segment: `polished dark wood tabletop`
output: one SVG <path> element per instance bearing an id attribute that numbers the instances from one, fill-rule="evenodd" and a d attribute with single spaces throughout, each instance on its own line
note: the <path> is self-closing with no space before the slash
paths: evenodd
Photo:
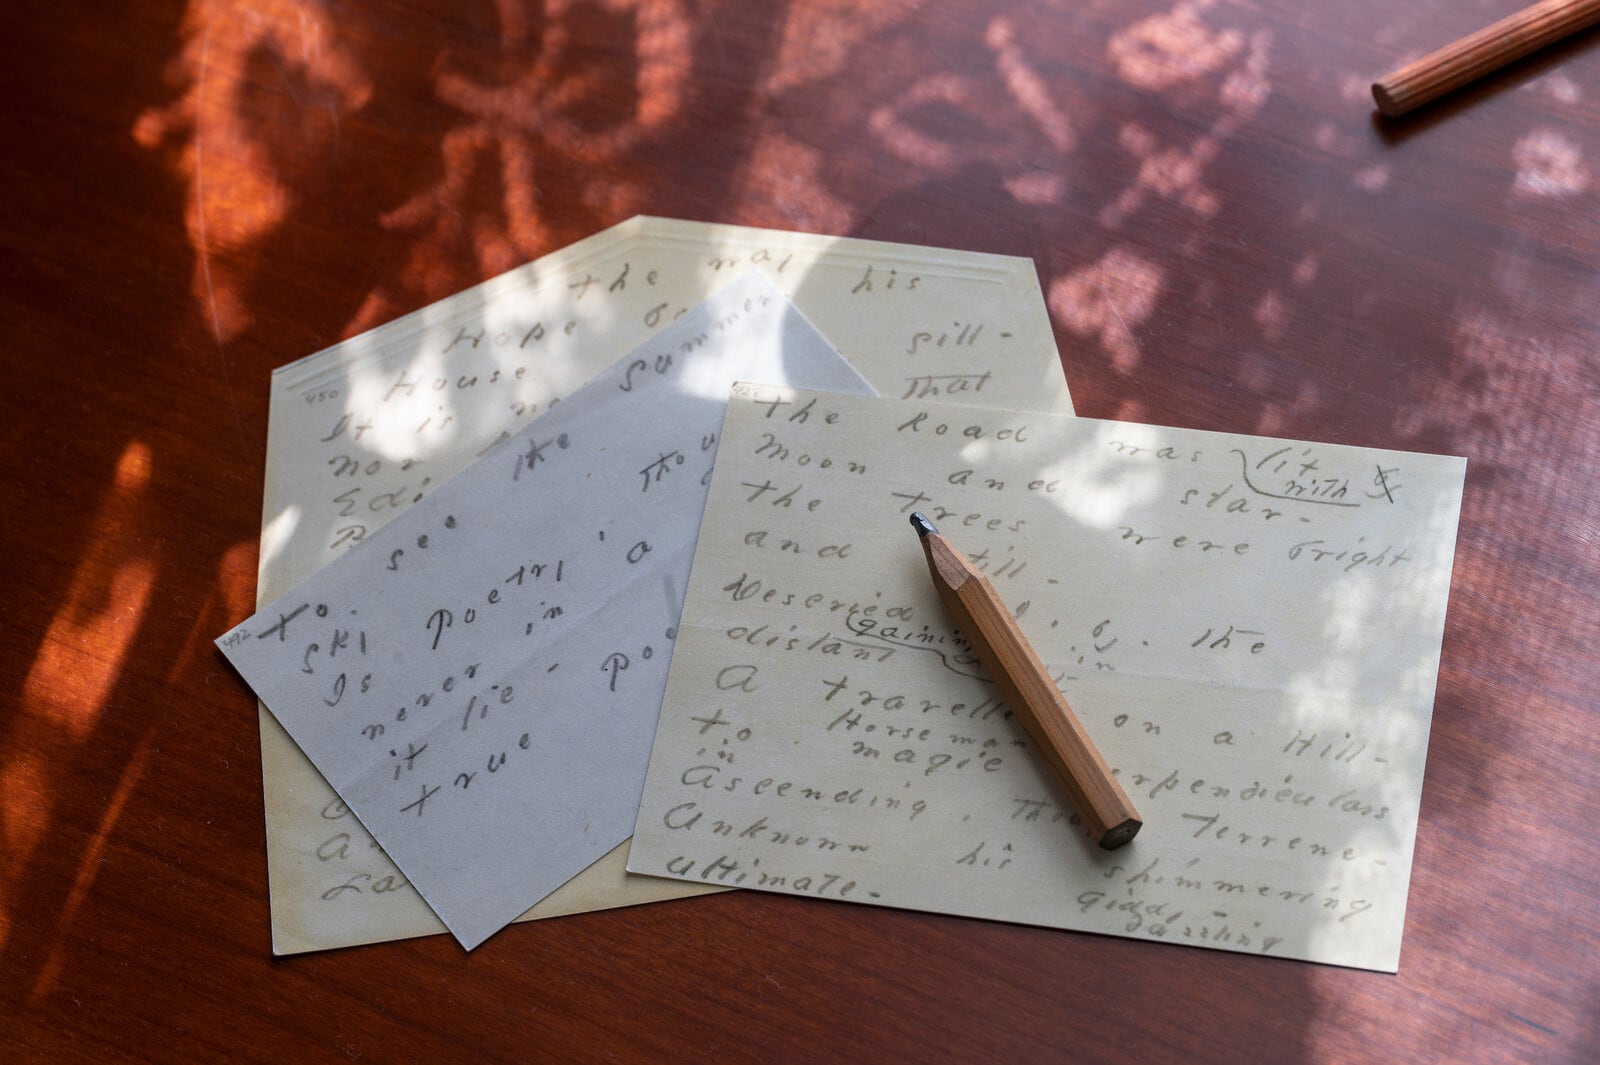
<path id="1" fill-rule="evenodd" d="M 4 7 L 0 452 L 0 1060 L 363 1061 L 1593 1061 L 1600 1052 L 1600 426 L 1600 36 L 1582 34 L 1398 123 L 1377 120 L 1367 86 L 1387 70 L 1510 12 L 1502 0 L 1045 0 L 543 0 L 163 0 Z M 736 892 L 515 926 L 469 955 L 445 935 L 274 960 L 270 940 L 256 702 L 210 641 L 253 611 L 270 370 L 639 213 L 1014 254 L 1034 259 L 1079 414 L 1467 456 L 1469 462 L 1399 975 L 1386 975 L 1090 935 Z"/>

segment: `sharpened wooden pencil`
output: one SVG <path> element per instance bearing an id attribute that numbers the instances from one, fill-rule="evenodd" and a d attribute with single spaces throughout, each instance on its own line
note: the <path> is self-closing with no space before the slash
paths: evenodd
<path id="1" fill-rule="evenodd" d="M 1109 851 L 1130 842 L 1143 825 L 1138 813 L 993 587 L 991 582 L 920 513 L 913 513 L 910 522 L 918 531 L 938 594 L 975 651 L 990 680 L 1053 771 L 1096 843 Z"/>

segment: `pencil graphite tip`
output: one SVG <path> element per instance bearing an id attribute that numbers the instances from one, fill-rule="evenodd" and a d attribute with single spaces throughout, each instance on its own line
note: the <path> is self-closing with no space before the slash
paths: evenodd
<path id="1" fill-rule="evenodd" d="M 935 527 L 921 512 L 913 512 L 910 516 L 910 524 L 917 530 L 919 537 L 924 538 L 929 535 L 938 533 Z"/>

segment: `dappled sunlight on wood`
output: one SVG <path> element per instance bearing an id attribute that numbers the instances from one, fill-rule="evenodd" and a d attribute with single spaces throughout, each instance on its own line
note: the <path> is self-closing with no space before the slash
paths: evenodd
<path id="1" fill-rule="evenodd" d="M 253 607 L 246 590 L 252 586 L 257 554 L 256 544 L 246 541 L 227 549 L 218 568 L 216 586 L 198 611 L 183 646 L 166 675 L 166 684 L 177 689 L 194 668 L 200 655 L 212 652 L 214 631 L 248 615 Z M 56 925 L 65 932 L 88 899 L 104 864 L 109 843 L 145 774 L 168 714 L 158 713 L 123 766 L 117 783 L 86 846 L 82 850 L 70 888 L 56 914 Z M 56 936 L 50 954 L 41 967 L 29 997 L 31 1003 L 40 1003 L 51 993 L 65 963 L 68 941 L 64 934 Z M 0 943 L 4 943 L 4 927 L 0 925 Z"/>
<path id="2" fill-rule="evenodd" d="M 131 132 L 141 148 L 163 152 L 188 187 L 187 229 L 196 260 L 192 289 L 219 343 L 236 337 L 251 324 L 246 291 L 251 275 L 244 254 L 278 227 L 297 204 L 296 185 L 304 170 L 337 146 L 341 117 L 365 105 L 372 88 L 341 37 L 337 23 L 313 0 L 193 0 L 182 27 L 186 43 L 169 76 L 184 92 L 177 102 L 143 111 Z M 273 80 L 272 92 L 262 92 L 262 79 Z"/>
<path id="3" fill-rule="evenodd" d="M 1574 196 L 1587 190 L 1591 182 L 1590 171 L 1584 162 L 1581 148 L 1564 133 L 1547 127 L 1531 130 L 1519 140 L 1513 150 L 1513 161 L 1516 168 L 1515 193 L 1532 197 L 1557 198 Z"/>
<path id="4" fill-rule="evenodd" d="M 1097 337 L 1119 372 L 1130 373 L 1138 368 L 1141 353 L 1133 329 L 1143 323 L 1153 310 L 1162 291 L 1165 273 L 1160 266 L 1125 248 L 1115 247 L 1098 262 L 1057 280 L 1050 286 L 1046 301 L 1053 315 L 1075 333 Z"/>
<path id="5" fill-rule="evenodd" d="M 70 760 L 98 722 L 145 616 L 156 574 L 153 546 L 130 537 L 149 491 L 153 459 L 148 447 L 133 441 L 125 449 L 115 469 L 109 491 L 92 525 L 86 550 L 37 651 L 23 686 L 20 710 L 8 729 L 0 758 L 0 943 L 5 944 L 13 898 L 31 857 L 49 833 L 61 766 Z"/>
<path id="6" fill-rule="evenodd" d="M 1212 220 L 1225 205 L 1217 192 L 1203 184 L 1206 171 L 1217 161 L 1226 142 L 1238 134 L 1269 100 L 1268 52 L 1271 36 L 1263 30 L 1249 36 L 1247 49 L 1237 34 L 1225 33 L 1214 39 L 1212 48 L 1201 50 L 1205 61 L 1175 66 L 1158 77 L 1145 70 L 1148 57 L 1123 63 L 1123 76 L 1132 84 L 1149 89 L 1166 89 L 1183 80 L 1185 91 L 1174 94 L 1176 100 L 1204 110 L 1211 105 L 1198 79 L 1221 68 L 1228 70 L 1215 93 L 1221 107 L 1202 135 L 1183 145 L 1164 143 L 1161 137 L 1140 122 L 1123 124 L 1117 142 L 1138 164 L 1135 180 L 1099 213 L 1099 222 L 1108 229 L 1118 229 L 1145 205 L 1151 194 L 1180 204 L 1204 220 Z M 1180 5 L 1172 17 L 1186 32 L 1146 30 L 1170 49 L 1198 46 L 1188 39 L 1194 29 L 1188 5 Z M 1225 66 L 1241 55 L 1237 65 Z M 1170 56 L 1188 54 L 1175 50 Z"/>
<path id="7" fill-rule="evenodd" d="M 760 205 L 794 221 L 796 227 L 827 233 L 846 233 L 853 227 L 854 219 L 849 204 L 832 192 L 820 177 L 825 155 L 818 149 L 779 134 L 769 134 L 761 138 L 752 148 L 750 157 L 742 171 L 739 183 L 743 199 L 752 207 Z"/>
<path id="8" fill-rule="evenodd" d="M 1009 19 L 1000 18 L 990 22 L 985 35 L 986 42 L 995 53 L 997 67 L 1013 100 L 1033 121 L 1057 152 L 1068 153 L 1075 147 L 1076 137 L 1069 118 L 1060 108 L 1050 93 L 1046 82 L 1029 62 L 1015 40 L 1015 27 Z"/>
<path id="9" fill-rule="evenodd" d="M 925 133 L 907 119 L 907 113 L 934 105 L 940 105 L 959 110 L 966 107 L 976 93 L 965 79 L 952 75 L 936 75 L 921 81 L 894 100 L 875 109 L 868 125 L 885 147 L 907 162 L 935 171 L 952 169 L 961 160 L 956 146 L 943 138 Z"/>
<path id="10" fill-rule="evenodd" d="M 775 56 L 773 72 L 767 78 L 764 89 L 768 94 L 777 94 L 837 75 L 846 69 L 856 56 L 856 49 L 877 32 L 899 23 L 923 5 L 924 0 L 824 0 L 818 4 L 792 5 L 786 17 L 782 40 Z"/>
<path id="11" fill-rule="evenodd" d="M 149 486 L 151 454 L 143 444 L 129 444 L 116 468 L 111 493 L 98 518 L 89 549 L 37 653 L 23 689 L 24 703 L 74 741 L 81 741 L 95 723 L 145 611 L 154 576 L 154 561 L 143 553 L 128 558 L 124 537 Z"/>
<path id="12" fill-rule="evenodd" d="M 543 161 L 555 155 L 581 167 L 601 167 L 661 130 L 680 113 L 693 44 L 688 20 L 677 0 L 609 0 L 603 6 L 624 34 L 631 81 L 618 88 L 616 70 L 602 68 L 576 55 L 568 23 L 585 5 L 558 0 L 546 6 L 541 34 L 532 40 L 517 4 L 504 0 L 497 5 L 504 47 L 492 80 L 459 71 L 447 59 L 434 79 L 437 98 L 462 116 L 440 143 L 443 174 L 437 183 L 381 217 L 383 227 L 419 238 L 410 258 L 423 297 L 434 300 L 461 286 L 459 275 L 445 266 L 453 249 L 465 245 L 483 276 L 505 272 L 550 246 L 551 239 L 540 194 Z M 591 207 L 606 215 L 629 213 L 642 204 L 634 185 L 598 171 L 588 174 L 584 187 Z M 474 210 L 472 191 L 481 183 L 493 191 L 493 210 Z M 362 318 L 359 329 L 375 324 Z"/>
<path id="13" fill-rule="evenodd" d="M 1212 6 L 1211 0 L 1192 0 L 1176 5 L 1170 12 L 1140 20 L 1112 37 L 1107 48 L 1119 74 L 1131 84 L 1143 88 L 1161 91 L 1183 82 L 1199 78 L 1217 69 L 1238 54 L 1243 44 L 1242 34 L 1233 30 L 1213 31 L 1200 20 L 1198 13 Z"/>

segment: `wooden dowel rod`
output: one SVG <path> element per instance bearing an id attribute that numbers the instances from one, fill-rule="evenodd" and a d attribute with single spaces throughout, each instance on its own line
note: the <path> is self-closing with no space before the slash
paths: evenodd
<path id="1" fill-rule="evenodd" d="M 1382 114 L 1400 116 L 1532 52 L 1600 22 L 1600 0 L 1543 0 L 1529 7 L 1431 53 L 1392 72 L 1372 85 L 1373 96 Z"/>

